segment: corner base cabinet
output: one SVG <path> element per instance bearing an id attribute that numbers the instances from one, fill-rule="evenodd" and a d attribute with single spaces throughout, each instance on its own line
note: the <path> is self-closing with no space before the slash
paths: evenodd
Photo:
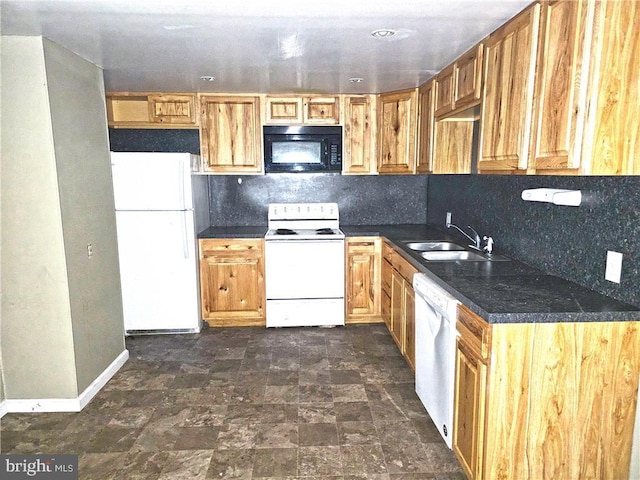
<path id="1" fill-rule="evenodd" d="M 581 478 L 620 479 L 629 477 L 640 367 L 640 322 L 585 322 L 489 324 L 461 305 L 458 312 L 457 327 L 460 335 L 457 341 L 454 404 L 454 425 L 453 448 L 469 479 L 542 479 Z"/>
<path id="2" fill-rule="evenodd" d="M 200 273 L 202 318 L 212 327 L 237 326 L 265 326 L 264 255 L 264 239 L 200 239 L 199 243 L 200 251 Z"/>

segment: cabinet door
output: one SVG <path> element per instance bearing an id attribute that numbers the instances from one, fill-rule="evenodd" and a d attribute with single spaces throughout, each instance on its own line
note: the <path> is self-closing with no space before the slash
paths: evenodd
<path id="1" fill-rule="evenodd" d="M 590 54 L 589 46 L 591 41 L 594 7 L 593 2 L 580 0 L 574 1 L 562 1 L 543 2 L 541 13 L 541 22 L 534 111 L 535 115 L 532 168 L 537 171 L 575 169 L 580 167 L 582 142 L 587 106 L 587 83 Z"/>
<path id="2" fill-rule="evenodd" d="M 390 332 L 400 351 L 403 352 L 404 348 L 404 319 L 405 303 L 404 280 L 397 272 L 393 271 L 391 281 L 391 328 Z"/>
<path id="3" fill-rule="evenodd" d="M 417 173 L 430 173 L 432 171 L 435 137 L 434 136 L 434 104 L 435 80 L 427 82 L 420 87 L 418 93 L 418 150 L 416 170 Z"/>
<path id="4" fill-rule="evenodd" d="M 438 117 L 445 115 L 454 109 L 454 65 L 450 65 L 441 71 L 437 76 L 435 82 L 436 93 L 435 94 L 435 116 Z"/>
<path id="5" fill-rule="evenodd" d="M 415 172 L 415 149 L 417 114 L 417 94 L 416 89 L 380 95 L 378 110 L 378 172 L 382 174 L 386 173 L 395 174 L 409 174 Z"/>
<path id="6" fill-rule="evenodd" d="M 536 4 L 528 8 L 489 37 L 485 45 L 484 91 L 481 114 L 480 135 L 480 152 L 478 166 L 480 172 L 500 171 L 505 172 L 523 171 L 527 169 L 531 128 L 535 66 L 540 6 Z"/>
<path id="7" fill-rule="evenodd" d="M 392 303 L 391 298 L 393 269 L 387 260 L 381 260 L 382 265 L 381 270 L 382 275 L 381 284 L 381 315 L 388 330 L 391 332 L 391 319 Z"/>
<path id="8" fill-rule="evenodd" d="M 346 287 L 347 297 L 346 301 L 347 309 L 347 323 L 353 323 L 379 321 L 380 317 L 380 296 L 376 293 L 380 291 L 381 281 L 380 271 L 381 267 L 380 252 L 381 239 L 353 238 L 347 239 L 346 271 L 347 283 Z"/>
<path id="9" fill-rule="evenodd" d="M 195 95 L 181 95 L 160 94 L 156 95 L 148 95 L 149 118 L 151 122 L 171 125 L 173 124 L 196 125 L 196 116 Z"/>
<path id="10" fill-rule="evenodd" d="M 200 271 L 202 314 L 203 318 L 211 326 L 232 326 L 265 325 L 264 306 L 265 302 L 264 281 L 263 240 L 232 240 L 200 240 Z"/>
<path id="11" fill-rule="evenodd" d="M 480 359 L 477 354 L 459 339 L 457 343 L 456 354 L 456 372 L 454 388 L 454 416 L 453 449 L 461 464 L 468 478 L 481 478 L 483 445 L 486 389 L 487 367 Z"/>
<path id="12" fill-rule="evenodd" d="M 283 124 L 302 123 L 303 119 L 303 102 L 301 97 L 267 97 L 265 103 L 266 116 L 265 123 L 274 124 Z"/>
<path id="13" fill-rule="evenodd" d="M 455 63 L 455 73 L 454 78 L 455 82 L 454 97 L 454 104 L 456 110 L 478 104 L 481 98 L 482 74 L 483 44 L 481 43 L 461 56 Z"/>
<path id="14" fill-rule="evenodd" d="M 338 97 L 310 97 L 304 99 L 303 122 L 309 124 L 340 124 L 340 105 Z"/>
<path id="15" fill-rule="evenodd" d="M 405 312 L 404 316 L 405 320 L 404 337 L 404 354 L 405 358 L 413 370 L 415 370 L 415 294 L 411 284 L 405 282 Z"/>
<path id="16" fill-rule="evenodd" d="M 200 100 L 201 110 L 200 132 L 201 154 L 205 171 L 217 173 L 262 173 L 262 156 L 259 105 L 259 97 L 223 97 L 202 95 Z"/>
<path id="17" fill-rule="evenodd" d="M 370 96 L 355 97 L 348 96 L 344 98 L 343 108 L 345 120 L 344 131 L 344 148 L 343 173 L 357 173 L 359 174 L 374 173 L 375 165 L 373 160 L 375 151 L 373 134 L 374 132 L 374 118 L 373 103 Z"/>

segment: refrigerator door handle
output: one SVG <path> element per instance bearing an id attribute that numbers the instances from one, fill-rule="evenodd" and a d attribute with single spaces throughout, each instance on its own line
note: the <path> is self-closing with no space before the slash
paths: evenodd
<path id="1" fill-rule="evenodd" d="M 190 257 L 189 238 L 189 226 L 187 220 L 187 216 L 188 212 L 184 211 L 182 217 L 182 232 L 183 254 L 185 259 L 188 259 Z"/>
<path id="2" fill-rule="evenodd" d="M 180 204 L 182 210 L 186 210 L 185 187 L 185 163 L 182 159 L 178 164 L 179 172 L 179 184 Z"/>

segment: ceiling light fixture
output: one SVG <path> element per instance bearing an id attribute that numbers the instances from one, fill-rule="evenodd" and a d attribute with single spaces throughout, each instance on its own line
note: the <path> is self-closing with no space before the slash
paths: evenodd
<path id="1" fill-rule="evenodd" d="M 360 77 L 351 77 L 350 79 L 349 77 L 349 82 L 354 83 L 362 83 L 364 80 L 364 78 Z"/>
<path id="2" fill-rule="evenodd" d="M 216 77 L 214 76 L 201 76 L 200 78 L 202 81 L 211 82 L 215 81 L 216 79 Z"/>
<path id="3" fill-rule="evenodd" d="M 396 33 L 396 31 L 391 29 L 378 29 L 371 32 L 371 36 L 375 38 L 388 38 L 394 36 Z"/>

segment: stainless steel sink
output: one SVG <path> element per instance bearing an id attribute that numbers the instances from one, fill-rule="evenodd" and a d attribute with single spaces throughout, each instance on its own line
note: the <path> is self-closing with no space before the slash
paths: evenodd
<path id="1" fill-rule="evenodd" d="M 456 261 L 460 260 L 469 261 L 486 261 L 487 258 L 477 253 L 469 251 L 427 251 L 420 254 L 425 260 L 432 261 Z"/>
<path id="2" fill-rule="evenodd" d="M 466 250 L 464 251 L 426 251 L 421 253 L 421 256 L 428 261 L 509 261 L 510 258 L 499 255 L 484 255 Z"/>
<path id="3" fill-rule="evenodd" d="M 424 252 L 439 251 L 460 251 L 465 250 L 464 247 L 452 242 L 446 241 L 433 241 L 429 242 L 407 242 L 406 244 L 409 249 L 416 251 Z"/>

